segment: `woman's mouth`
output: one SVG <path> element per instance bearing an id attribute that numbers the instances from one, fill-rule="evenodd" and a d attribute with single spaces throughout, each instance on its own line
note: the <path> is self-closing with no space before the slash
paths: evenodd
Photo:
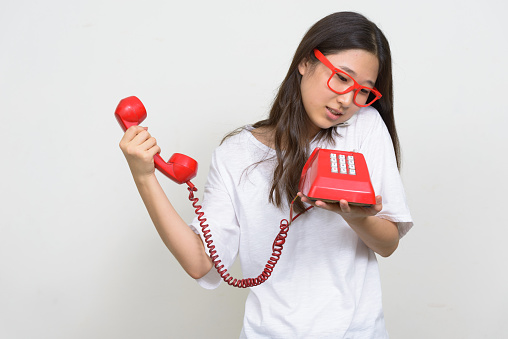
<path id="1" fill-rule="evenodd" d="M 343 114 L 342 112 L 335 109 L 331 108 L 327 106 L 326 108 L 327 110 L 329 119 L 334 120 L 335 120 L 341 117 Z"/>
<path id="2" fill-rule="evenodd" d="M 334 109 L 327 106 L 326 108 L 334 115 L 342 115 L 343 113 L 339 111 Z"/>

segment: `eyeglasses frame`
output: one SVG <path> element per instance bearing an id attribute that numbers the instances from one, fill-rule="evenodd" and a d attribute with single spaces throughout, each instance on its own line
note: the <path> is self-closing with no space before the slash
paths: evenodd
<path id="1" fill-rule="evenodd" d="M 345 94 L 351 92 L 349 91 L 354 91 L 354 96 L 353 100 L 356 105 L 360 107 L 367 107 L 371 105 L 376 101 L 382 97 L 382 94 L 376 88 L 372 88 L 365 86 L 360 85 L 354 78 L 347 73 L 340 69 L 334 66 L 317 48 L 313 50 L 315 57 L 328 68 L 333 72 L 327 82 L 327 87 L 335 93 L 340 94 Z M 340 73 L 344 74 L 353 80 L 354 85 L 342 92 L 339 92 L 335 90 L 330 86 L 330 82 L 336 73 Z M 365 105 L 361 105 L 357 103 L 356 98 L 359 90 L 365 88 L 375 95 L 375 97 L 369 104 Z"/>

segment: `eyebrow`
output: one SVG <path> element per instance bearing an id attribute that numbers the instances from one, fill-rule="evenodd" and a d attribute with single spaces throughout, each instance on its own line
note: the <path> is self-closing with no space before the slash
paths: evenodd
<path id="1" fill-rule="evenodd" d="M 340 69 L 353 76 L 356 77 L 357 75 L 355 71 L 346 66 L 339 66 L 339 70 Z M 364 82 L 368 84 L 373 88 L 375 85 L 374 81 L 368 80 Z"/>

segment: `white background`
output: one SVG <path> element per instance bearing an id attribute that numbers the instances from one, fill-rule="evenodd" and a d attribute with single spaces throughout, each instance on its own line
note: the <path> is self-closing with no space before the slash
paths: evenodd
<path id="1" fill-rule="evenodd" d="M 0 338 L 236 338 L 240 332 L 245 291 L 223 286 L 214 291 L 203 290 L 185 274 L 161 242 L 140 200 L 118 144 L 122 133 L 112 114 L 120 99 L 136 94 L 149 110 L 145 124 L 160 143 L 165 160 L 174 152 L 186 153 L 199 161 L 201 170 L 193 183 L 203 188 L 212 152 L 226 132 L 264 117 L 303 34 L 316 20 L 335 11 L 352 10 L 365 14 L 382 28 L 391 43 L 394 66 L 396 120 L 403 149 L 402 173 L 415 224 L 392 257 L 380 260 L 387 325 L 392 338 L 500 338 L 507 333 L 508 280 L 505 245 L 508 234 L 506 219 L 507 128 L 507 6 L 500 1 L 231 1 L 137 1 L 1 0 L 0 5 L 0 110 L 1 114 L 0 219 Z M 165 191 L 188 222 L 193 216 L 185 188 L 159 176 Z"/>

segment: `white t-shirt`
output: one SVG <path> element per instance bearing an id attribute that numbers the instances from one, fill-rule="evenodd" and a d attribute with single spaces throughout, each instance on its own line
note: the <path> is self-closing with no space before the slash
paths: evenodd
<path id="1" fill-rule="evenodd" d="M 241 338 L 387 338 L 381 302 L 380 278 L 376 256 L 359 238 L 340 215 L 314 207 L 291 224 L 281 257 L 270 278 L 264 283 L 251 289 L 246 302 L 244 321 Z M 272 245 L 282 219 L 289 219 L 289 206 L 281 210 L 267 201 L 275 162 L 270 160 L 254 165 L 261 160 L 274 156 L 275 151 L 258 141 L 248 128 L 227 140 L 214 152 L 202 204 L 219 257 L 228 269 L 239 255 L 243 277 L 258 277 L 272 253 Z M 321 142 L 313 142 L 311 149 L 318 147 L 360 152 L 365 156 L 375 193 L 383 196 L 383 210 L 376 216 L 396 222 L 401 238 L 413 225 L 397 167 L 390 136 L 378 112 L 372 106 L 360 110 L 346 125 L 337 127 L 340 136 L 335 138 L 336 144 L 332 146 Z M 206 276 L 198 280 L 199 285 L 210 289 L 218 287 L 221 278 L 213 267 Z M 194 220 L 191 227 L 202 236 L 198 220 Z"/>

